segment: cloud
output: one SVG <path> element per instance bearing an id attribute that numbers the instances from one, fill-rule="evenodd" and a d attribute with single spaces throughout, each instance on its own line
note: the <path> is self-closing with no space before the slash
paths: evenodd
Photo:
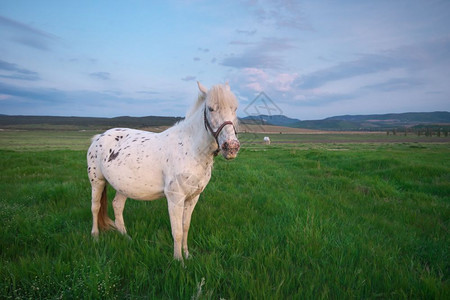
<path id="1" fill-rule="evenodd" d="M 450 35 L 443 38 L 432 39 L 424 42 L 406 45 L 386 52 L 396 58 L 408 68 L 420 69 L 431 66 L 441 65 L 450 61 Z"/>
<path id="2" fill-rule="evenodd" d="M 275 97 L 272 99 L 278 103 L 291 103 L 296 100 L 295 97 L 298 96 L 298 88 L 293 84 L 298 77 L 298 73 L 281 72 L 277 70 L 266 70 L 254 68 L 248 68 L 242 69 L 235 70 L 230 74 L 230 78 L 232 89 L 238 91 L 238 97 L 243 104 L 248 102 L 249 99 L 254 99 L 255 95 L 263 92 L 270 97 Z"/>
<path id="3" fill-rule="evenodd" d="M 369 85 L 364 86 L 363 89 L 374 90 L 372 91 L 390 92 L 399 90 L 410 89 L 415 88 L 423 84 L 423 82 L 416 79 L 410 78 L 393 78 L 386 81 L 380 83 Z"/>
<path id="4" fill-rule="evenodd" d="M 90 73 L 89 76 L 90 76 L 97 79 L 106 80 L 110 80 L 111 78 L 111 74 L 108 72 L 97 72 L 93 73 Z"/>
<path id="5" fill-rule="evenodd" d="M 235 31 L 239 34 L 241 34 L 247 36 L 252 36 L 256 34 L 257 32 L 257 30 L 256 29 L 250 30 L 242 30 L 238 29 Z"/>
<path id="6" fill-rule="evenodd" d="M 250 89 L 256 92 L 266 91 L 287 92 L 291 92 L 293 87 L 293 83 L 299 75 L 296 73 L 270 72 L 260 69 L 252 68 L 248 68 L 243 70 L 240 80 L 242 82 Z"/>
<path id="7" fill-rule="evenodd" d="M 284 60 L 280 53 L 293 48 L 288 39 L 280 38 L 265 38 L 256 43 L 252 47 L 248 48 L 240 55 L 231 55 L 222 60 L 221 65 L 237 68 L 247 68 L 270 69 L 281 69 L 284 65 Z"/>
<path id="8" fill-rule="evenodd" d="M 356 98 L 356 95 L 351 94 L 347 94 L 331 93 L 323 92 L 325 93 L 319 93 L 307 94 L 303 95 L 303 101 L 301 101 L 302 106 L 314 106 L 312 107 L 319 106 L 323 106 L 332 103 L 337 102 L 354 99 Z"/>
<path id="9" fill-rule="evenodd" d="M 380 52 L 380 54 L 361 54 L 356 60 L 342 62 L 330 67 L 307 74 L 301 77 L 297 82 L 298 86 L 304 89 L 308 89 L 320 87 L 330 82 L 340 80 L 352 78 L 359 76 L 393 70 L 394 69 L 401 69 L 409 72 L 440 65 L 447 63 L 450 59 L 450 38 L 444 38 L 400 47 Z M 389 82 L 391 89 L 395 83 L 398 86 L 400 82 Z M 385 84 L 384 88 L 388 88 Z"/>
<path id="10" fill-rule="evenodd" d="M 266 37 L 268 38 L 263 38 L 259 44 L 258 42 L 257 48 L 258 46 L 261 50 L 268 51 L 272 51 L 274 52 L 283 51 L 295 48 L 291 43 L 291 40 L 286 38 L 272 37 Z"/>
<path id="11" fill-rule="evenodd" d="M 430 95 L 444 95 L 445 93 L 445 91 L 427 91 L 429 92 L 425 92 L 425 94 Z"/>
<path id="12" fill-rule="evenodd" d="M 2 74 L 0 73 L 0 77 L 5 78 L 35 81 L 40 79 L 39 73 L 32 71 L 19 67 L 18 65 L 1 60 L 0 61 L 0 72 L 5 72 L 7 74 Z"/>
<path id="13" fill-rule="evenodd" d="M 238 40 L 234 40 L 228 43 L 231 45 L 244 46 L 255 45 L 255 43 L 253 42 Z"/>
<path id="14" fill-rule="evenodd" d="M 37 29 L 28 25 L 22 23 L 2 16 L 0 16 L 0 28 L 6 29 L 5 32 L 6 38 L 14 42 L 36 49 L 46 51 L 50 50 L 50 47 L 52 43 L 60 39 L 54 35 L 45 32 Z"/>
<path id="15" fill-rule="evenodd" d="M 299 30 L 312 30 L 312 27 L 303 10 L 299 1 L 291 0 L 252 0 L 247 2 L 248 8 L 260 23 L 269 25 L 273 25 L 279 29 L 285 28 Z"/>
<path id="16" fill-rule="evenodd" d="M 198 50 L 198 51 L 202 52 L 207 53 L 211 50 L 207 48 L 203 48 L 199 47 Z"/>
<path id="17" fill-rule="evenodd" d="M 385 71 L 398 67 L 401 65 L 398 61 L 390 57 L 381 55 L 362 55 L 361 57 L 355 60 L 340 63 L 334 66 L 317 71 L 304 76 L 299 79 L 298 86 L 305 89 L 317 88 L 324 85 L 329 82 L 339 80 L 350 78 L 363 75 Z"/>
<path id="18" fill-rule="evenodd" d="M 160 92 L 152 91 L 137 91 L 138 94 L 151 95 L 155 95 L 160 94 Z"/>
<path id="19" fill-rule="evenodd" d="M 180 80 L 187 81 L 192 81 L 196 80 L 196 76 L 195 76 L 190 75 L 186 76 Z"/>
<path id="20" fill-rule="evenodd" d="M 224 66 L 239 68 L 251 68 L 272 69 L 278 69 L 282 67 L 283 63 L 282 59 L 276 56 L 272 56 L 264 53 L 258 53 L 248 52 L 238 56 L 231 56 L 224 59 L 221 63 Z"/>
<path id="21" fill-rule="evenodd" d="M 159 115 L 164 110 L 173 110 L 175 105 L 174 101 L 167 101 L 154 98 L 150 99 L 137 99 L 132 97 L 120 96 L 119 93 L 115 93 L 110 91 L 104 92 L 80 90 L 70 91 L 60 89 L 46 88 L 36 88 L 11 85 L 0 82 L 0 93 L 2 109 L 1 113 L 15 115 L 19 114 L 32 115 L 69 115 L 96 116 L 94 117 L 105 116 L 112 117 L 125 114 L 136 115 L 146 115 L 147 110 L 151 114 Z M 184 106 L 179 105 L 176 109 L 181 112 L 185 110 Z"/>
<path id="22" fill-rule="evenodd" d="M 193 60 L 195 61 L 199 61 L 202 59 L 198 57 L 194 57 Z"/>
<path id="23" fill-rule="evenodd" d="M 63 101 L 65 98 L 62 92 L 56 89 L 40 88 L 35 88 L 23 87 L 1 83 L 0 81 L 0 88 L 1 94 L 10 96 L 14 99 L 21 100 L 17 102 L 26 102 L 31 101 L 36 104 L 49 103 Z"/>
<path id="24" fill-rule="evenodd" d="M 67 60 L 71 63 L 80 64 L 87 64 L 94 65 L 98 63 L 98 59 L 86 57 L 77 57 L 75 58 L 71 58 Z"/>

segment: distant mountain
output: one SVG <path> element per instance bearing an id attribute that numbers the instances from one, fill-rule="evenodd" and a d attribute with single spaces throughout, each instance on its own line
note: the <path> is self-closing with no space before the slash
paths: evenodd
<path id="1" fill-rule="evenodd" d="M 365 115 L 351 115 L 335 116 L 321 120 L 305 121 L 301 121 L 295 124 L 294 127 L 311 129 L 334 130 L 381 130 L 399 128 L 408 128 L 421 125 L 429 125 L 450 124 L 450 112 L 444 112 L 439 112 L 409 113 L 387 114 Z"/>
<path id="2" fill-rule="evenodd" d="M 420 113 L 416 112 L 392 114 L 359 115 L 350 115 L 336 116 L 325 119 L 326 120 L 341 120 L 357 122 L 388 122 L 417 123 L 417 122 L 424 123 L 450 123 L 450 112 L 440 111 L 442 112 L 428 112 Z"/>
<path id="3" fill-rule="evenodd" d="M 401 128 L 419 126 L 427 126 L 443 124 L 450 125 L 450 112 L 427 112 L 423 113 L 410 113 L 388 114 L 364 115 L 347 115 L 330 117 L 322 120 L 314 120 L 302 121 L 281 115 L 267 116 L 269 115 L 249 116 L 241 119 L 241 122 L 249 124 L 273 125 L 308 129 L 329 130 L 348 130 L 352 131 L 363 130 L 381 130 L 397 128 Z"/>
<path id="4" fill-rule="evenodd" d="M 295 124 L 299 122 L 300 122 L 300 120 L 287 117 L 283 115 L 259 115 L 257 116 L 248 116 L 240 119 L 241 122 L 247 124 L 255 124 L 270 125 L 283 126 L 290 127 Z"/>

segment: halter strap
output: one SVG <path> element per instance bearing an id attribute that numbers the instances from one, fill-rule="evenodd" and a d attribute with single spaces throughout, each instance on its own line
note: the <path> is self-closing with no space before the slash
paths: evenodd
<path id="1" fill-rule="evenodd" d="M 234 130 L 235 134 L 237 133 L 234 125 L 232 121 L 226 121 L 222 123 L 216 131 L 213 130 L 207 118 L 206 110 L 206 106 L 205 105 L 204 112 L 204 122 L 205 128 L 207 131 L 209 130 L 213 136 L 218 146 L 218 150 L 217 148 L 213 153 L 214 156 L 217 156 L 220 151 L 220 145 L 218 139 L 218 137 L 220 133 L 226 125 L 232 125 Z"/>

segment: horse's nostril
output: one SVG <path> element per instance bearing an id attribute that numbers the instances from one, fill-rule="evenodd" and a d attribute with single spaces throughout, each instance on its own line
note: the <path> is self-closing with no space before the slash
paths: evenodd
<path id="1" fill-rule="evenodd" d="M 228 142 L 224 142 L 222 146 L 223 151 L 224 150 L 228 150 L 230 145 L 229 144 Z"/>
<path id="2" fill-rule="evenodd" d="M 233 140 L 232 141 L 228 141 L 223 143 L 221 148 L 226 151 L 229 150 L 239 150 L 240 146 L 240 145 L 239 141 Z"/>

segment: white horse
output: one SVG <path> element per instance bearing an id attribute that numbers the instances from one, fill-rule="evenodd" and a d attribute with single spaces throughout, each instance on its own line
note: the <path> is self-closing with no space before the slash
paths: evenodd
<path id="1" fill-rule="evenodd" d="M 116 229 L 123 234 L 127 234 L 122 214 L 127 197 L 139 200 L 153 200 L 166 196 L 174 244 L 174 258 L 182 261 L 182 247 L 185 258 L 189 257 L 187 241 L 192 213 L 200 195 L 210 180 L 214 157 L 220 152 L 228 160 L 236 157 L 240 147 L 235 128 L 237 124 L 236 110 L 238 103 L 228 84 L 213 86 L 209 91 L 198 82 L 200 92 L 196 103 L 183 121 L 161 133 L 155 133 L 123 128 L 111 129 L 93 138 L 87 154 L 88 174 L 92 188 L 92 205 L 93 225 L 91 233 L 94 237 L 98 237 L 99 229 Z M 115 218 L 114 222 L 108 217 L 107 209 L 106 186 L 107 182 L 117 191 L 113 203 Z"/>
<path id="2" fill-rule="evenodd" d="M 263 139 L 265 144 L 268 145 L 270 145 L 271 142 L 269 137 L 265 136 L 267 137 L 263 137 L 265 138 Z"/>

